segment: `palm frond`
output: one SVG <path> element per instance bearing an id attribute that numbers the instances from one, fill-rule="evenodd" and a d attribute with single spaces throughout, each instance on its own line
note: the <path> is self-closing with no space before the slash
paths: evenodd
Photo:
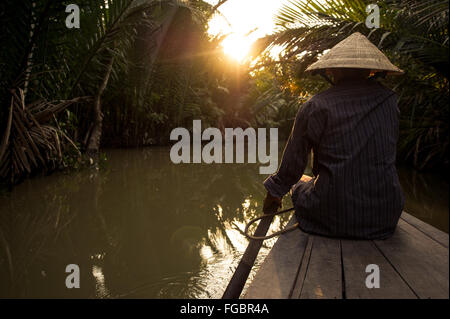
<path id="1" fill-rule="evenodd" d="M 50 125 L 46 124 L 53 115 L 63 110 L 73 104 L 88 100 L 90 98 L 78 98 L 70 100 L 53 102 L 41 101 L 32 105 L 32 107 L 27 107 L 24 102 L 24 95 L 23 90 L 19 89 L 11 92 L 12 97 L 10 106 L 8 123 L 0 149 L 0 176 L 3 180 L 8 181 L 13 184 L 25 175 L 30 174 L 37 169 L 43 167 L 48 169 L 55 168 L 62 160 L 64 143 L 62 139 L 68 139 L 71 146 L 75 145 L 61 130 Z"/>

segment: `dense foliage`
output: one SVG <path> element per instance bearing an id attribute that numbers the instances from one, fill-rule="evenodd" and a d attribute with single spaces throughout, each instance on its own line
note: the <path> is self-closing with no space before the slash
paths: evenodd
<path id="1" fill-rule="evenodd" d="M 322 79 L 306 75 L 303 70 L 324 51 L 355 31 L 365 34 L 387 54 L 393 62 L 406 71 L 405 76 L 383 80 L 400 94 L 401 136 L 399 146 L 399 159 L 407 161 L 421 169 L 448 166 L 448 1 L 434 0 L 390 0 L 378 1 L 382 15 L 381 28 L 370 30 L 364 25 L 367 1 L 291 1 L 282 8 L 276 18 L 280 29 L 255 43 L 253 55 L 256 60 L 240 64 L 224 55 L 221 45 L 223 34 L 213 38 L 208 33 L 208 22 L 226 0 L 215 6 L 200 0 L 79 0 L 81 29 L 67 29 L 65 7 L 72 1 L 28 0 L 9 0 L 0 2 L 0 25 L 2 29 L 0 59 L 0 129 L 2 133 L 0 144 L 0 174 L 2 181 L 11 185 L 35 172 L 52 170 L 62 166 L 79 166 L 83 159 L 96 160 L 100 146 L 142 146 L 168 143 L 170 130 L 179 126 L 190 127 L 193 119 L 201 119 L 204 125 L 220 127 L 275 126 L 280 128 L 280 137 L 287 137 L 297 110 L 306 99 L 329 86 Z M 277 46 L 285 48 L 279 57 L 274 59 L 271 49 Z"/>
<path id="2" fill-rule="evenodd" d="M 0 147 L 0 177 L 11 185 L 25 176 L 43 169 L 48 171 L 61 166 L 78 165 L 83 153 L 87 153 L 89 160 L 96 159 L 100 145 L 133 146 L 167 143 L 170 129 L 177 126 L 186 126 L 194 118 L 202 118 L 207 125 L 241 125 L 239 110 L 235 105 L 245 87 L 248 76 L 239 65 L 228 60 L 220 49 L 220 38 L 211 39 L 207 33 L 208 20 L 217 8 L 201 1 L 153 0 L 85 0 L 76 2 L 80 9 L 80 28 L 68 29 L 64 23 L 68 14 L 65 10 L 70 1 L 23 0 L 2 2 L 0 7 L 2 34 L 1 70 L 0 115 L 3 138 Z"/>

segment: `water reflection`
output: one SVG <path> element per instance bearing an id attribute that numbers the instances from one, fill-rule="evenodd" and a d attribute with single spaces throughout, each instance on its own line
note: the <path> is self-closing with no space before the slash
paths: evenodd
<path id="1" fill-rule="evenodd" d="M 96 297 L 101 298 L 108 298 L 109 296 L 109 292 L 105 284 L 105 278 L 103 274 L 102 268 L 100 266 L 94 265 L 92 269 L 92 274 L 96 281 Z"/>
<path id="2" fill-rule="evenodd" d="M 27 181 L 0 199 L 1 217 L 1 233 L 5 238 L 0 259 L 1 279 L 0 295 L 10 297 L 56 297 L 69 298 L 88 297 L 179 298 L 220 297 L 247 244 L 243 232 L 245 221 L 258 215 L 264 193 L 257 165 L 174 165 L 169 160 L 168 149 L 114 150 L 110 152 L 107 167 L 101 171 L 85 170 L 67 175 L 57 174 Z M 66 264 L 79 264 L 81 275 L 81 288 L 68 290 L 64 285 Z M 265 243 L 257 263 L 265 257 L 274 240 Z M 288 216 L 278 220 L 278 225 L 287 222 Z"/>
<path id="3" fill-rule="evenodd" d="M 166 147 L 140 150 L 113 150 L 108 152 L 109 161 L 106 168 L 99 171 L 85 170 L 66 175 L 60 174 L 29 180 L 15 188 L 12 193 L 3 195 L 0 201 L 0 297 L 95 298 L 220 298 L 247 245 L 243 232 L 246 221 L 259 215 L 264 194 L 262 183 L 264 176 L 258 174 L 258 165 L 174 165 L 169 160 L 169 151 Z M 408 194 L 407 202 L 432 221 L 448 219 L 448 189 L 443 201 L 431 196 L 432 192 L 417 188 L 434 184 L 430 181 L 411 182 L 417 177 L 409 177 L 407 170 L 403 175 L 402 184 Z M 65 266 L 72 263 L 79 265 L 81 274 L 80 289 L 66 289 L 65 284 Z M 272 239 L 265 242 L 256 262 L 256 270 L 276 240 Z M 290 216 L 276 216 L 273 229 L 284 226 Z M 291 207 L 290 200 L 286 198 L 285 207 Z"/>

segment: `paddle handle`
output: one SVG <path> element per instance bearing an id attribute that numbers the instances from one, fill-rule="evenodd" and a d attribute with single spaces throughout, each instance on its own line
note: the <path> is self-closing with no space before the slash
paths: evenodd
<path id="1" fill-rule="evenodd" d="M 245 285 L 246 281 L 253 266 L 260 249 L 262 245 L 263 241 L 259 240 L 250 240 L 249 244 L 246 249 L 242 258 L 227 287 L 221 299 L 238 299 Z M 269 214 L 261 219 L 253 236 L 262 237 L 266 235 L 269 229 L 275 215 Z"/>

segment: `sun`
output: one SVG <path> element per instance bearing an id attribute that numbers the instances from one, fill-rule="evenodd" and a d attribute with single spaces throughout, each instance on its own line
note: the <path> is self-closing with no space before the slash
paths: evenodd
<path id="1" fill-rule="evenodd" d="M 247 57 L 251 48 L 252 41 L 244 35 L 236 34 L 235 33 L 227 36 L 222 42 L 222 46 L 225 53 L 234 59 L 239 62 L 243 62 Z"/>
<path id="2" fill-rule="evenodd" d="M 289 0 L 228 0 L 219 9 L 218 13 L 211 18 L 208 24 L 208 33 L 214 38 L 218 36 L 228 35 L 222 42 L 223 50 L 229 57 L 239 63 L 244 63 L 249 56 L 252 45 L 258 39 L 270 34 L 277 28 L 273 16 L 276 11 L 277 12 L 284 2 L 289 2 Z M 222 1 L 216 0 L 205 0 L 212 5 L 215 5 Z M 257 13 L 255 14 L 255 8 L 257 8 Z"/>

